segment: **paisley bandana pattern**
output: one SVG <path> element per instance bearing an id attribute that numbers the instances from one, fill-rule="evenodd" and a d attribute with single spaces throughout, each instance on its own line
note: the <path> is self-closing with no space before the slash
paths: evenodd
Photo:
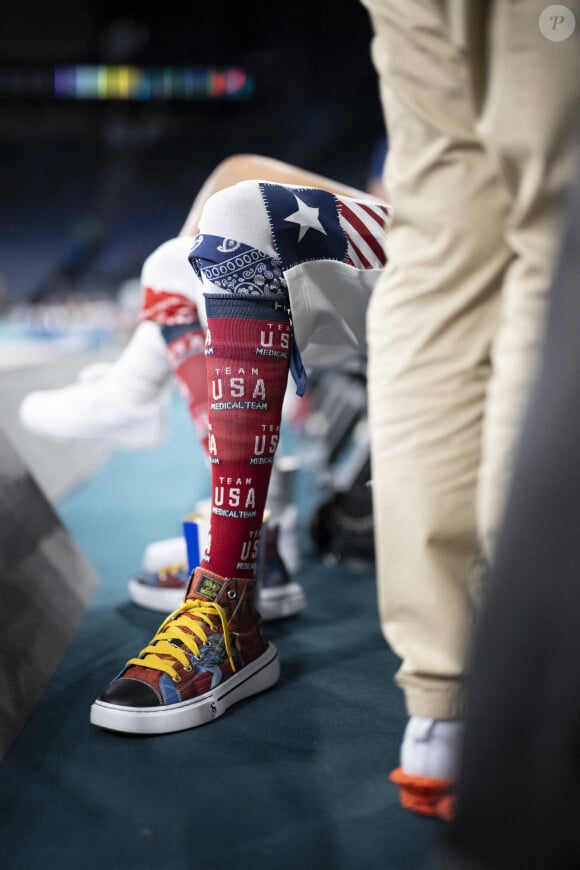
<path id="1" fill-rule="evenodd" d="M 189 259 L 198 276 L 220 289 L 230 293 L 251 296 L 262 296 L 287 298 L 287 287 L 280 262 L 263 251 L 234 240 L 216 236 L 199 234 L 195 237 Z"/>

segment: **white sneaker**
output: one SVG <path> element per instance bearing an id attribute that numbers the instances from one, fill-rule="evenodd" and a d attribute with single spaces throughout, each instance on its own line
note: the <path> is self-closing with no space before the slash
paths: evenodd
<path id="1" fill-rule="evenodd" d="M 464 727 L 463 720 L 437 720 L 420 717 L 411 717 L 407 724 L 401 747 L 400 761 L 402 770 L 409 775 L 441 780 L 451 780 L 456 777 L 458 760 Z"/>
<path id="2" fill-rule="evenodd" d="M 78 374 L 76 379 L 80 382 L 96 382 L 106 375 L 109 374 L 113 366 L 113 362 L 101 361 L 88 364 Z"/>
<path id="3" fill-rule="evenodd" d="M 122 403 L 112 388 L 112 375 L 106 373 L 102 376 L 90 377 L 82 376 L 76 383 L 60 389 L 39 391 L 28 394 L 21 403 L 19 414 L 22 425 L 31 432 L 59 441 L 90 440 L 102 441 L 114 448 L 125 449 L 157 448 L 166 440 L 168 426 L 169 392 L 166 387 L 152 400 L 147 403 L 135 404 Z"/>
<path id="4" fill-rule="evenodd" d="M 184 597 L 189 580 L 186 540 L 183 536 L 152 542 L 145 549 L 142 560 L 142 572 L 128 581 L 129 594 L 134 603 L 145 608 L 164 613 L 170 613 L 179 607 Z M 301 584 L 291 579 L 280 556 L 276 551 L 276 537 L 266 542 L 265 563 L 258 579 L 256 599 L 256 606 L 265 622 L 287 618 L 300 612 L 306 605 L 306 596 Z"/>

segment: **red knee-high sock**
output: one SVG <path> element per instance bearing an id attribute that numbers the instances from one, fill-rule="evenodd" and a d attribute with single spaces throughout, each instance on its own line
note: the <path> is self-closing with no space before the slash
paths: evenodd
<path id="1" fill-rule="evenodd" d="M 159 324 L 167 349 L 167 356 L 181 394 L 188 407 L 189 413 L 201 444 L 207 454 L 208 449 L 207 438 L 208 431 L 207 414 L 207 378 L 204 352 L 205 342 L 205 331 L 201 325 L 197 306 L 192 300 L 180 293 L 161 291 L 145 286 L 141 318 L 151 320 Z"/>
<path id="2" fill-rule="evenodd" d="M 204 450 L 208 452 L 207 377 L 206 363 L 204 354 L 205 342 L 205 332 L 198 320 L 183 327 L 164 327 L 162 332 L 167 343 L 168 358 L 182 397 L 187 405 L 197 435 Z"/>
<path id="3" fill-rule="evenodd" d="M 291 327 L 287 311 L 284 307 L 269 300 L 208 295 L 206 305 L 208 324 L 206 351 L 208 390 L 209 451 L 212 475 L 212 505 L 209 540 L 201 565 L 224 577 L 252 578 L 255 574 L 258 544 L 271 469 L 279 438 L 282 406 L 288 376 L 291 340 Z"/>

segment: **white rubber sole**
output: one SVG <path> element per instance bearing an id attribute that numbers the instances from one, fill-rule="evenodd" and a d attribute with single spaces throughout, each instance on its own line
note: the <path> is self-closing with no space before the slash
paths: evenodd
<path id="1" fill-rule="evenodd" d="M 259 588 L 257 595 L 256 606 L 265 622 L 289 617 L 295 615 L 306 607 L 306 599 L 303 587 L 294 581 L 280 586 L 269 588 Z"/>
<path id="2" fill-rule="evenodd" d="M 75 402 L 74 390 L 83 388 L 81 383 L 61 390 L 32 392 L 24 398 L 19 409 L 19 419 L 24 428 L 31 432 L 60 443 L 73 443 L 81 441 L 100 442 L 116 449 L 156 449 L 166 441 L 168 436 L 168 402 L 166 398 L 153 402 L 146 408 L 141 407 L 135 414 L 122 417 L 120 411 L 118 416 L 110 408 L 101 409 L 98 403 L 88 410 L 77 410 L 73 413 Z M 62 394 L 67 390 L 71 390 L 71 394 L 64 403 Z"/>
<path id="3" fill-rule="evenodd" d="M 111 704 L 98 700 L 93 703 L 90 713 L 90 723 L 110 731 L 134 734 L 162 734 L 180 731 L 206 724 L 221 716 L 233 705 L 244 699 L 268 689 L 278 682 L 280 674 L 280 664 L 276 648 L 270 642 L 267 648 L 261 656 L 243 668 L 214 689 L 194 699 L 158 708 L 136 708 Z"/>
<path id="4" fill-rule="evenodd" d="M 168 614 L 178 609 L 185 596 L 186 586 L 182 589 L 156 589 L 153 587 L 149 587 L 135 579 L 129 579 L 128 584 L 129 593 L 133 602 L 140 606 L 150 610 Z"/>

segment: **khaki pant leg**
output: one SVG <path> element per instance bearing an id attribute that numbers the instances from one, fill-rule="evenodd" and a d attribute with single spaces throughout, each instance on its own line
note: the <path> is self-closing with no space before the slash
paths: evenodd
<path id="1" fill-rule="evenodd" d="M 389 263 L 374 292 L 368 309 L 369 387 L 379 603 L 383 632 L 402 662 L 397 679 L 404 691 L 409 714 L 437 718 L 461 716 L 467 635 L 477 608 L 479 583 L 469 564 L 476 550 L 475 507 L 484 403 L 490 372 L 490 344 L 497 325 L 501 282 L 511 256 L 502 235 L 509 204 L 504 185 L 476 136 L 470 72 L 464 51 L 450 39 L 444 3 L 425 0 L 366 0 L 376 33 L 372 53 L 378 71 L 389 136 L 386 180 L 395 213 L 387 244 Z"/>
<path id="2" fill-rule="evenodd" d="M 478 524 L 487 555 L 491 556 L 507 489 L 520 422 L 536 367 L 542 337 L 545 307 L 567 199 L 566 192 L 575 176 L 578 153 L 578 119 L 580 112 L 580 2 L 568 3 L 569 10 L 576 12 L 576 31 L 565 41 L 552 41 L 542 34 L 537 21 L 547 5 L 545 0 L 516 1 L 496 0 L 490 34 L 488 88 L 478 132 L 500 166 L 510 192 L 511 204 L 505 235 L 514 256 L 505 276 L 502 292 L 501 317 L 493 354 L 493 369 L 485 415 L 482 467 L 478 497 Z"/>

